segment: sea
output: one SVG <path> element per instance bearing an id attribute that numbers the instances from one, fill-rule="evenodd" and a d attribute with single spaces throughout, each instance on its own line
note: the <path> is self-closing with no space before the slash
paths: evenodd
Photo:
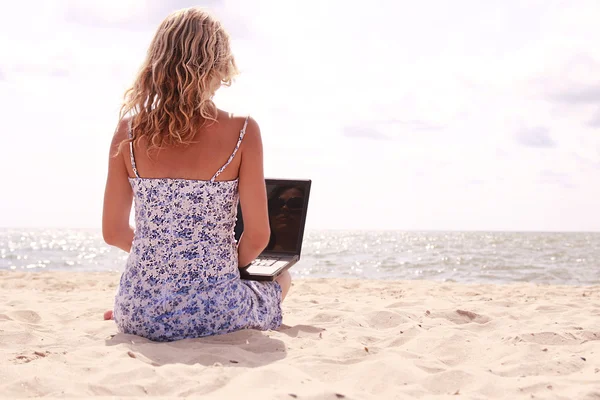
<path id="1" fill-rule="evenodd" d="M 428 280 L 467 283 L 497 283 L 528 282 L 544 284 L 593 285 L 600 284 L 600 233 L 472 232 L 343 231 L 315 231 L 307 231 L 304 237 L 301 261 L 290 270 L 295 278 L 345 278 L 399 280 Z M 122 271 L 128 254 L 104 243 L 99 230 L 85 229 L 0 229 L 0 271 Z"/>

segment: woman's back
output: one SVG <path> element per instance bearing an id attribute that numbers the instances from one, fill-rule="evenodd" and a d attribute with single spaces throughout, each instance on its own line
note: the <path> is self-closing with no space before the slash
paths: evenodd
<path id="1" fill-rule="evenodd" d="M 223 145 L 231 135 L 226 129 L 216 129 L 208 133 L 202 132 L 203 140 L 195 141 L 213 148 L 213 154 L 207 153 L 203 163 L 197 163 L 195 152 L 203 152 L 204 148 L 195 143 L 193 149 L 171 149 L 158 161 L 148 158 L 146 152 L 135 151 L 131 141 L 129 151 L 130 166 L 134 176 L 129 178 L 134 197 L 136 230 L 128 263 L 134 269 L 143 268 L 145 272 L 162 283 L 179 284 L 177 280 L 171 281 L 169 276 L 193 273 L 198 282 L 214 284 L 235 278 L 237 271 L 237 252 L 233 234 L 239 197 L 237 176 L 232 179 L 220 180 L 221 175 L 227 171 L 231 175 L 237 174 L 239 168 L 233 169 L 232 163 L 240 164 L 238 154 L 246 132 L 248 121 L 247 117 L 235 136 L 235 141 L 224 156 L 219 158 Z M 220 158 L 224 159 L 207 180 L 195 171 L 194 164 L 212 164 Z M 147 177 L 139 165 L 140 153 L 147 156 L 143 159 L 154 171 L 154 176 Z M 161 172 L 178 170 L 181 175 L 174 173 Z M 129 125 L 129 137 L 134 136 Z"/>
<path id="2" fill-rule="evenodd" d="M 241 148 L 240 134 L 242 130 L 254 131 L 254 125 L 247 129 L 248 118 L 240 117 L 234 117 L 230 114 L 219 110 L 216 122 L 208 123 L 194 134 L 190 144 L 165 148 L 149 153 L 148 138 L 143 138 L 133 146 L 135 161 L 139 176 L 145 178 L 171 178 L 208 181 L 213 178 L 216 172 L 226 164 L 238 144 Z M 218 176 L 217 180 L 234 180 L 238 178 L 241 157 L 234 157 Z M 129 159 L 129 148 L 125 147 L 122 152 L 128 165 L 128 172 L 130 177 L 136 177 Z"/>

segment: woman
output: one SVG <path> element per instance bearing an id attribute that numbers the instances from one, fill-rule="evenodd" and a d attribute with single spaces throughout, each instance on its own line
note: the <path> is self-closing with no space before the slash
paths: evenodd
<path id="1" fill-rule="evenodd" d="M 103 236 L 107 243 L 130 252 L 115 299 L 114 314 L 108 311 L 104 318 L 114 317 L 120 331 L 159 341 L 169 341 L 225 333 L 247 328 L 265 330 L 278 328 L 281 323 L 281 302 L 285 297 L 292 282 L 288 273 L 273 282 L 241 281 L 238 266 L 248 265 L 267 245 L 270 234 L 263 166 L 262 142 L 258 125 L 253 119 L 233 116 L 217 108 L 211 99 L 220 85 L 229 85 L 237 71 L 228 36 L 219 22 L 200 8 L 189 8 L 172 13 L 159 26 L 136 80 L 126 94 L 119 125 L 112 141 L 103 210 Z M 236 244 L 233 231 L 236 217 L 238 198 L 241 203 L 245 228 L 240 241 Z M 135 203 L 135 230 L 128 225 L 132 202 Z"/>

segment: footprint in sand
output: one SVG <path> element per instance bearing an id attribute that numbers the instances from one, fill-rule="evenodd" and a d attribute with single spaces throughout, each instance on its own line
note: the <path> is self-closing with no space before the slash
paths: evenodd
<path id="1" fill-rule="evenodd" d="M 19 322 L 23 322 L 28 323 L 35 324 L 41 321 L 39 314 L 31 310 L 17 310 L 19 311 L 14 311 L 7 313 L 8 318 Z"/>
<path id="2" fill-rule="evenodd" d="M 44 352 L 38 351 L 36 351 L 31 354 L 27 355 L 21 354 L 16 356 L 12 361 L 15 364 L 19 364 L 28 363 L 32 361 L 36 360 L 40 358 L 43 358 L 51 354 L 49 351 Z"/>
<path id="3" fill-rule="evenodd" d="M 460 388 L 466 392 L 469 386 L 476 383 L 477 379 L 473 374 L 460 370 L 451 370 L 432 374 L 424 379 L 424 386 L 428 387 L 430 391 L 437 394 L 458 395 Z"/>
<path id="4" fill-rule="evenodd" d="M 587 341 L 600 340 L 600 332 L 582 331 L 578 331 L 573 333 L 567 332 L 560 333 L 554 332 L 544 332 L 526 333 L 511 337 L 511 336 L 504 338 L 504 341 L 515 342 L 513 343 L 524 342 L 528 342 L 543 345 L 576 345 Z"/>
<path id="5" fill-rule="evenodd" d="M 413 321 L 406 317 L 396 312 L 385 310 L 387 311 L 379 311 L 371 312 L 366 315 L 366 322 L 370 328 L 379 329 L 387 329 L 397 327 L 405 323 Z"/>
<path id="6" fill-rule="evenodd" d="M 600 330 L 599 332 L 585 331 L 580 331 L 577 336 L 584 340 L 584 342 L 587 341 L 595 341 L 600 340 Z"/>
<path id="7" fill-rule="evenodd" d="M 473 322 L 479 324 L 485 324 L 491 320 L 489 317 L 481 315 L 471 311 L 458 309 L 453 312 L 445 312 L 437 313 L 431 312 L 427 315 L 432 318 L 441 318 L 446 319 L 456 324 L 465 324 Z"/>

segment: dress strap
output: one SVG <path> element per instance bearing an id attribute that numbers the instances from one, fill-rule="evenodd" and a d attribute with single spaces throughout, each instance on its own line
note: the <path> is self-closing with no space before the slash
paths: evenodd
<path id="1" fill-rule="evenodd" d="M 130 119 L 128 123 L 128 136 L 131 140 L 129 144 L 130 150 L 131 165 L 134 173 L 137 178 L 140 178 L 136 167 L 133 149 L 133 139 L 132 126 L 132 122 L 133 118 L 130 118 Z"/>
<path id="2" fill-rule="evenodd" d="M 240 132 L 239 138 L 235 147 L 232 154 L 230 156 L 226 163 L 217 171 L 211 179 L 212 180 L 209 181 L 214 182 L 216 179 L 225 169 L 231 162 L 235 156 L 242 142 L 245 133 L 249 118 L 249 115 L 245 120 L 243 127 Z"/>

